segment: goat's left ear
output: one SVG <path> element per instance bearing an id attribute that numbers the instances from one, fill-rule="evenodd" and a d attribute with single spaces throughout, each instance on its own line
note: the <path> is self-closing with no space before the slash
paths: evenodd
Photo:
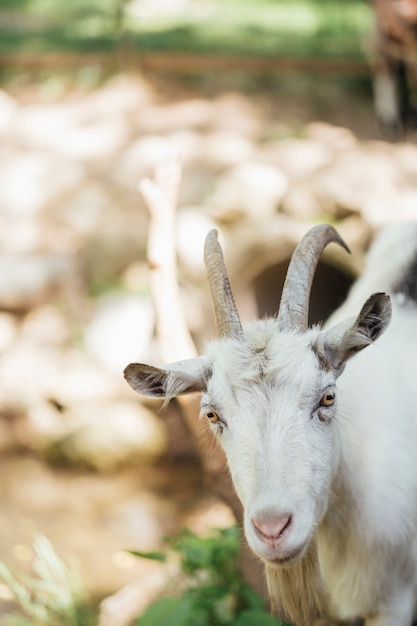
<path id="1" fill-rule="evenodd" d="M 335 369 L 340 369 L 348 359 L 377 340 L 383 333 L 390 322 L 392 313 L 391 299 L 386 293 L 375 293 L 365 303 L 356 319 L 347 320 L 321 333 L 317 346 L 317 351 L 320 359 L 324 361 L 325 366 Z"/>
<path id="2" fill-rule="evenodd" d="M 124 376 L 129 385 L 138 393 L 147 396 L 159 398 L 171 398 L 179 395 L 198 391 L 202 391 L 205 387 L 211 371 L 207 357 L 202 356 L 170 364 L 164 368 L 160 368 L 149 365 L 137 363 L 133 363 L 127 366 L 124 371 Z"/>

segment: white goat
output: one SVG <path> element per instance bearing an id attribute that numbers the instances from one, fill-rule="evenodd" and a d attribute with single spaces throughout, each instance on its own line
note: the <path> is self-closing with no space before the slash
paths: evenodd
<path id="1" fill-rule="evenodd" d="M 411 626 L 417 577 L 417 224 L 403 227 L 381 238 L 369 255 L 367 268 L 334 318 L 335 326 L 307 328 L 309 294 L 319 255 L 331 241 L 346 247 L 333 227 L 325 225 L 316 226 L 300 242 L 291 260 L 277 317 L 253 322 L 241 327 L 215 230 L 206 239 L 205 257 L 219 338 L 208 346 L 207 355 L 161 368 L 133 363 L 124 370 L 128 383 L 141 394 L 167 398 L 189 392 L 202 391 L 201 416 L 207 419 L 225 451 L 235 488 L 244 508 L 244 531 L 250 547 L 264 561 L 273 610 L 294 624 L 311 626 L 317 618 L 353 620 L 364 619 L 366 626 Z M 360 352 L 381 336 L 391 320 L 391 308 L 394 316 L 388 330 L 373 348 Z M 340 322 L 346 316 L 356 316 Z"/>

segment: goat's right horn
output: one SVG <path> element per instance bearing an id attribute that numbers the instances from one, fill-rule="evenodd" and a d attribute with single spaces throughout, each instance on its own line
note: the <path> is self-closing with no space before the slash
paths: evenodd
<path id="1" fill-rule="evenodd" d="M 217 238 L 217 230 L 213 229 L 208 234 L 206 238 L 204 250 L 204 259 L 207 271 L 208 280 L 216 323 L 219 338 L 230 338 L 243 339 L 243 331 L 236 305 L 233 297 L 221 248 Z"/>
<path id="2" fill-rule="evenodd" d="M 283 288 L 278 316 L 277 317 L 278 327 L 280 331 L 293 329 L 303 331 L 307 330 L 310 293 L 314 275 L 316 270 L 319 258 L 326 246 L 333 241 L 343 247 L 346 251 L 350 252 L 348 247 L 332 225 L 322 224 L 314 227 L 306 234 L 297 246 L 292 256 Z"/>

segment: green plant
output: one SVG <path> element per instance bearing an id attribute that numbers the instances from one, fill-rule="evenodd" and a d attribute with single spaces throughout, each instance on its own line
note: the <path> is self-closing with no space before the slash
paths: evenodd
<path id="1" fill-rule="evenodd" d="M 269 614 L 265 609 L 263 601 L 243 580 L 238 568 L 238 559 L 240 547 L 239 532 L 236 527 L 226 529 L 216 530 L 206 537 L 200 537 L 185 529 L 176 539 L 170 541 L 168 553 L 179 555 L 181 569 L 185 577 L 182 593 L 175 597 L 164 597 L 155 602 L 137 619 L 136 626 L 254 626 L 284 626 L 280 622 Z M 162 561 L 168 559 L 165 553 L 147 553 L 131 551 L 136 556 Z"/>
<path id="2" fill-rule="evenodd" d="M 40 536 L 33 542 L 34 558 L 32 564 L 33 576 L 21 571 L 15 572 L 0 561 L 0 576 L 10 589 L 18 606 L 18 614 L 7 615 L 7 625 L 14 626 L 95 626 L 97 622 L 95 613 L 82 586 L 76 566 L 69 567 L 58 557 L 49 541 L 44 536 Z"/>

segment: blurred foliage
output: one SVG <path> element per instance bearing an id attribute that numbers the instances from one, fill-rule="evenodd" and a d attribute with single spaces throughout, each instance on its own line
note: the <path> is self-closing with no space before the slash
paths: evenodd
<path id="1" fill-rule="evenodd" d="M 280 626 L 281 623 L 266 611 L 262 600 L 243 580 L 238 568 L 240 545 L 238 527 L 213 531 L 210 536 L 200 537 L 185 529 L 178 538 L 170 541 L 170 550 L 180 556 L 181 569 L 188 580 L 180 597 L 164 597 L 153 603 L 137 621 L 137 626 L 254 626 Z M 159 553 L 144 553 L 132 551 L 134 555 L 161 561 L 166 560 L 166 555 Z"/>
<path id="2" fill-rule="evenodd" d="M 7 615 L 7 624 L 17 626 L 95 626 L 97 622 L 96 612 L 90 603 L 82 586 L 76 566 L 69 567 L 58 557 L 50 543 L 43 535 L 34 540 L 34 557 L 32 565 L 33 574 L 30 575 L 23 571 L 13 572 L 4 563 L 0 562 L 0 577 L 9 588 L 19 609 L 19 614 Z"/>
<path id="3" fill-rule="evenodd" d="M 208 53 L 339 57 L 356 59 L 365 57 L 363 42 L 371 26 L 371 11 L 365 0 L 245 0 L 193 0 L 187 9 L 170 13 L 166 11 L 141 12 L 139 3 L 122 0 L 72 0 L 69 4 L 57 0 L 0 0 L 0 52 L 20 51 L 25 52 L 69 51 L 76 52 L 110 52 L 128 48 L 135 51 L 162 51 Z"/>

